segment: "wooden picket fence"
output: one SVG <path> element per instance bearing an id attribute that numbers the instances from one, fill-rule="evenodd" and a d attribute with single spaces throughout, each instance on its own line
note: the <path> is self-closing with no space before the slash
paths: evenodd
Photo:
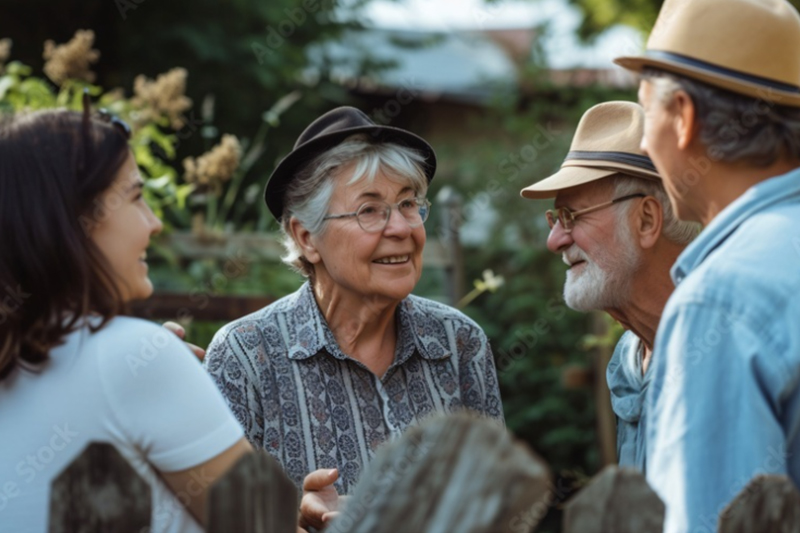
<path id="1" fill-rule="evenodd" d="M 554 499 L 550 471 L 545 463 L 495 422 L 463 414 L 433 418 L 418 427 L 411 428 L 400 438 L 383 446 L 366 470 L 343 512 L 325 531 L 331 533 L 509 533 L 534 531 Z M 92 443 L 52 483 L 49 525 L 50 533 L 127 532 L 149 531 L 151 510 L 150 488 L 110 444 Z M 260 451 L 246 456 L 210 488 L 207 531 L 214 533 L 296 533 L 297 491 L 279 466 L 266 452 Z M 610 466 L 603 470 L 565 506 L 563 533 L 661 533 L 665 507 L 638 472 Z M 718 533 L 800 533 L 800 493 L 785 476 L 762 476 L 754 479 L 721 514 Z"/>

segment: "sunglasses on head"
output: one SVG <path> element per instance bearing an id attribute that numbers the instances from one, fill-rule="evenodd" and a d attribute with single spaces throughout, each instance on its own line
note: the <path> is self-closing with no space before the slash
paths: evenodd
<path id="1" fill-rule="evenodd" d="M 82 125 L 82 130 L 84 153 L 84 163 L 89 160 L 91 149 L 90 135 L 91 125 L 91 100 L 88 89 L 84 89 L 82 97 L 83 116 Z M 105 109 L 99 109 L 97 115 L 100 120 L 111 124 L 122 134 L 126 141 L 131 138 L 131 128 L 127 123 L 115 116 Z"/>
<path id="2" fill-rule="evenodd" d="M 105 107 L 98 110 L 97 118 L 105 122 L 110 123 L 116 127 L 123 135 L 126 139 L 130 139 L 132 132 L 130 127 L 126 122 L 111 114 Z M 84 89 L 82 98 L 83 110 L 83 123 L 84 131 L 88 134 L 91 116 L 91 100 L 88 89 Z"/>

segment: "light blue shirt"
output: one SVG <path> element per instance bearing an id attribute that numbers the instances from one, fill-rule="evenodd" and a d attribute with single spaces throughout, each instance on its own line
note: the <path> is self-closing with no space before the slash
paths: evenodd
<path id="1" fill-rule="evenodd" d="M 757 184 L 724 209 L 681 255 L 670 273 L 677 286 L 664 311 L 657 335 L 648 398 L 647 479 L 666 505 L 665 533 L 717 531 L 718 514 L 756 474 L 787 474 L 797 485 L 800 481 L 800 168 Z"/>
<path id="2" fill-rule="evenodd" d="M 646 419 L 645 398 L 650 378 L 652 374 L 650 365 L 645 375 L 642 371 L 642 342 L 633 332 L 627 331 L 620 339 L 608 364 L 606 376 L 611 396 L 612 408 L 616 416 L 617 428 L 617 447 L 618 465 L 633 468 L 645 472 Z"/>

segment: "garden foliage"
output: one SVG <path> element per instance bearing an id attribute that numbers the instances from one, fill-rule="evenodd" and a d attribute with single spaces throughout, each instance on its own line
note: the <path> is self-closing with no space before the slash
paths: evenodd
<path id="1" fill-rule="evenodd" d="M 83 3 L 72 0 L 52 5 L 35 32 L 25 36 L 0 22 L 0 36 L 13 35 L 15 44 L 0 40 L 0 110 L 64 107 L 79 110 L 83 89 L 89 90 L 96 107 L 102 107 L 130 122 L 134 129 L 132 147 L 146 180 L 148 200 L 167 223 L 167 231 L 191 230 L 214 237 L 234 231 L 274 231 L 276 226 L 261 202 L 264 181 L 279 155 L 287 153 L 302 128 L 324 111 L 341 104 L 359 105 L 358 99 L 330 80 L 333 63 L 309 71 L 307 49 L 359 24 L 334 20 L 335 2 L 234 2 L 222 4 L 208 0 L 165 2 L 147 0 L 107 2 L 83 12 Z M 547 82 L 541 65 L 524 73 L 517 94 L 505 96 L 476 118 L 476 130 L 501 133 L 482 136 L 468 151 L 455 143 L 436 145 L 441 168 L 430 195 L 432 199 L 444 184 L 454 187 L 465 197 L 465 221 L 487 225 L 491 239 L 463 250 L 468 280 L 484 280 L 464 309 L 487 331 L 496 357 L 508 427 L 544 457 L 558 476 L 552 492 L 556 502 L 595 472 L 600 463 L 596 443 L 594 395 L 590 389 L 564 387 L 564 372 L 575 365 L 590 366 L 588 329 L 586 316 L 567 309 L 561 298 L 565 267 L 545 246 L 548 230 L 543 214 L 552 202 L 522 200 L 519 189 L 554 172 L 560 165 L 581 114 L 592 105 L 609 99 L 634 99 L 634 92 L 595 87 L 555 87 Z M 281 264 L 247 264 L 221 279 L 219 273 L 230 263 L 213 259 L 188 261 L 161 247 L 163 261 L 151 270 L 159 288 L 205 295 L 217 293 L 282 296 L 298 286 L 302 280 Z M 196 325 L 189 331 L 192 340 L 204 346 L 221 324 Z M 439 279 L 427 271 L 417 292 L 424 295 Z M 427 225 L 430 239 L 441 233 L 434 216 Z M 71 40 L 72 33 L 79 27 L 95 27 L 97 36 L 81 33 Z M 18 8 L 18 19 L 41 2 L 35 1 Z M 365 72 L 378 67 L 365 58 L 360 66 Z M 39 68 L 45 39 L 56 41 L 45 48 L 46 60 Z M 104 90 L 100 84 L 133 88 Z M 613 344 L 614 336 L 599 341 Z M 355 13 L 363 2 L 352 3 Z"/>

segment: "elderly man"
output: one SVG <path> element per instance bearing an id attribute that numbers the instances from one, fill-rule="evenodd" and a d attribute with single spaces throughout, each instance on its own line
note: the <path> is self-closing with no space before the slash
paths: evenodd
<path id="1" fill-rule="evenodd" d="M 523 197 L 534 199 L 555 197 L 555 209 L 546 213 L 551 230 L 547 243 L 549 250 L 560 255 L 569 267 L 564 291 L 567 306 L 580 311 L 605 310 L 628 330 L 620 340 L 608 366 L 607 377 L 614 411 L 617 418 L 617 451 L 619 464 L 645 470 L 645 426 L 644 398 L 651 375 L 649 367 L 656 329 L 664 306 L 674 288 L 668 269 L 696 233 L 696 225 L 676 220 L 666 194 L 652 163 L 640 150 L 644 119 L 642 108 L 633 102 L 607 102 L 589 109 L 581 119 L 565 162 L 556 174 L 524 189 L 521 193 Z"/>
<path id="2" fill-rule="evenodd" d="M 658 331 L 648 400 L 647 479 L 667 505 L 665 532 L 715 531 L 720 511 L 756 474 L 785 474 L 800 484 L 800 298 L 800 95 L 800 14 L 785 0 L 666 0 L 643 56 L 618 58 L 617 63 L 643 74 L 639 94 L 647 118 L 643 146 L 657 167 L 679 218 L 704 223 L 705 229 L 680 257 L 671 272 L 677 287 L 665 309 Z"/>

